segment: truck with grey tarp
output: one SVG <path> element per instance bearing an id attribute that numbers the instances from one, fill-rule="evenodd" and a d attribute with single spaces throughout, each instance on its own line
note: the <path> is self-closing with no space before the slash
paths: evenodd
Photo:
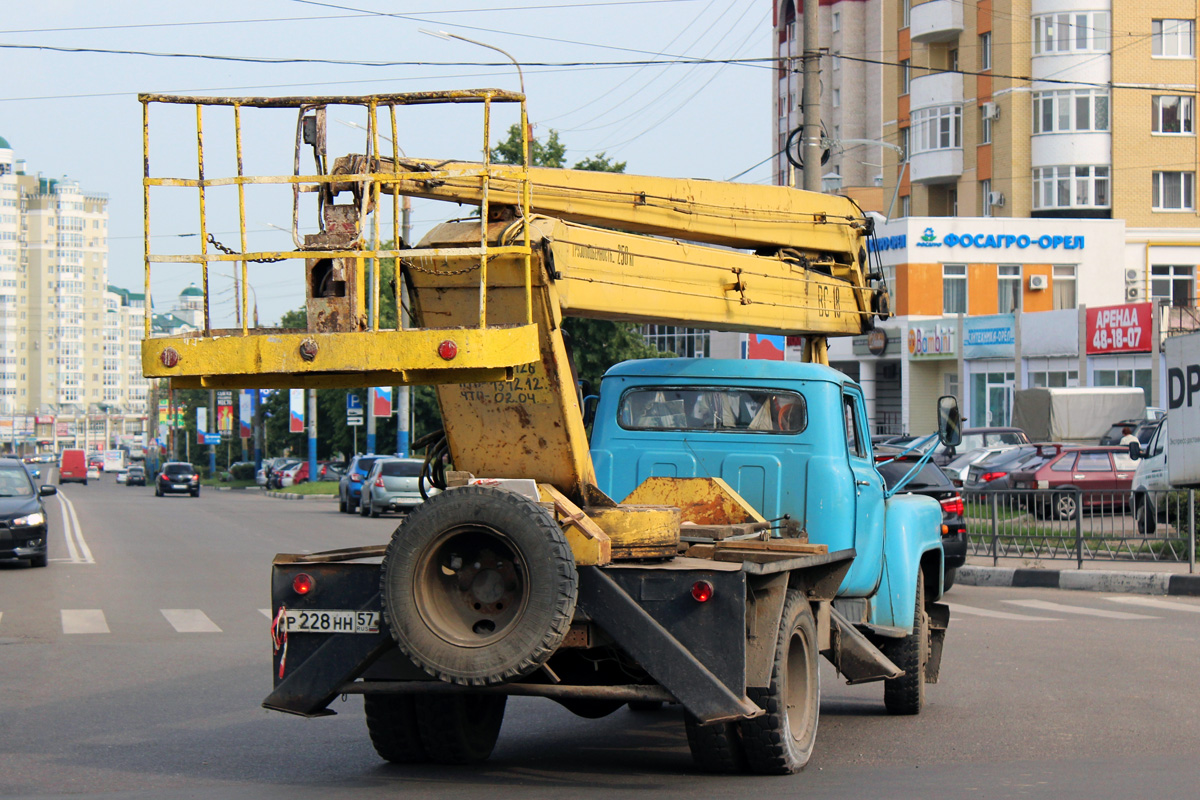
<path id="1" fill-rule="evenodd" d="M 1143 389 L 1135 387 L 1069 387 L 1065 388 L 1034 388 L 1015 391 L 1012 424 L 1024 430 L 1033 442 L 1069 442 L 1081 444 L 1096 444 L 1109 430 L 1114 421 L 1138 418 L 1145 415 L 1146 401 Z"/>

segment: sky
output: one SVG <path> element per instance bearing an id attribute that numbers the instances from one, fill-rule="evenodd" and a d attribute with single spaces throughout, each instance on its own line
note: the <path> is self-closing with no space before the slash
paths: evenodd
<path id="1" fill-rule="evenodd" d="M 0 132 L 30 173 L 78 181 L 82 189 L 109 196 L 109 282 L 138 291 L 144 286 L 141 93 L 232 96 L 345 95 L 491 87 L 519 91 L 518 72 L 501 54 L 475 44 L 428 35 L 422 31 L 446 31 L 505 51 L 521 64 L 535 138 L 557 130 L 571 164 L 601 152 L 638 174 L 769 183 L 773 148 L 772 75 L 764 60 L 771 55 L 771 0 L 330 0 L 209 0 L 205 3 L 63 0 L 18 4 L 9 0 L 0 25 Z M 397 144 L 411 158 L 478 160 L 483 149 L 481 117 L 449 113 L 400 117 Z M 151 108 L 151 170 L 157 177 L 195 177 L 195 114 L 191 107 Z M 247 173 L 291 173 L 294 146 L 295 111 L 245 112 L 243 116 Z M 152 249 L 165 253 L 198 253 L 198 210 L 194 190 L 155 189 L 151 199 Z M 246 215 L 250 250 L 290 249 L 291 192 L 248 192 Z M 302 266 L 295 262 L 251 267 L 251 282 L 263 324 L 303 304 Z M 232 116 L 212 109 L 205 116 L 206 177 L 234 174 Z M 364 150 L 364 117 L 349 109 L 330 110 L 330 156 Z M 180 290 L 200 277 L 196 267 L 156 264 L 151 288 L 157 311 L 169 308 Z M 218 239 L 237 250 L 236 194 L 212 192 L 209 228 Z M 233 282 L 226 266 L 210 277 L 215 325 L 233 323 Z M 464 215 L 457 205 L 416 200 L 413 211 L 414 240 L 441 220 Z M 492 144 L 515 121 L 497 112 Z M 734 59 L 753 63 L 657 63 Z M 300 230 L 313 230 L 312 215 L 301 215 Z M 268 59 L 292 63 L 254 63 L 230 58 Z"/>

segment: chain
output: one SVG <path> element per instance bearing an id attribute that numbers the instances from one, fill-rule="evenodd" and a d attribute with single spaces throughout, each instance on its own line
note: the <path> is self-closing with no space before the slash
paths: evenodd
<path id="1" fill-rule="evenodd" d="M 207 238 L 208 243 L 225 254 L 230 255 L 241 255 L 241 254 L 216 240 L 214 235 L 210 233 Z M 287 260 L 283 258 L 254 258 L 244 260 L 255 263 L 275 263 Z"/>
<path id="2" fill-rule="evenodd" d="M 427 274 L 443 276 L 447 276 L 463 274 L 480 269 L 477 263 L 471 266 L 456 270 L 447 270 L 431 269 L 419 266 L 408 260 L 401 260 L 402 266 Z"/>

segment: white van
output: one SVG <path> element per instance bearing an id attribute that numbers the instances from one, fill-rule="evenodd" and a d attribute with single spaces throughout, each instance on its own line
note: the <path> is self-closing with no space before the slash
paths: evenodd
<path id="1" fill-rule="evenodd" d="M 1162 493 L 1171 489 L 1167 468 L 1167 457 L 1168 443 L 1167 424 L 1160 424 L 1144 448 L 1139 447 L 1139 458 L 1132 482 L 1134 513 L 1139 533 L 1152 536 L 1157 526 L 1158 514 L 1156 499 L 1163 497 Z"/>

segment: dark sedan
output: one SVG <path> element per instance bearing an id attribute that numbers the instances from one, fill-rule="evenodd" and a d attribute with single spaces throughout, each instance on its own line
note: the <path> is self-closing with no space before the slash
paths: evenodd
<path id="1" fill-rule="evenodd" d="M 928 496 L 938 501 L 943 511 L 943 522 L 941 530 L 945 561 L 944 588 L 949 589 L 955 582 L 958 568 L 964 565 L 967 552 L 967 539 L 962 496 L 942 470 L 933 463 L 927 463 L 901 488 L 900 493 L 910 493 Z M 916 459 L 903 459 L 876 465 L 888 489 L 903 479 L 916 464 Z"/>
<path id="2" fill-rule="evenodd" d="M 0 462 L 0 561 L 28 560 L 33 567 L 46 567 L 48 562 L 47 549 L 47 529 L 45 509 L 41 497 L 55 495 L 56 487 L 45 485 L 36 488 L 21 462 L 14 460 Z"/>
<path id="3" fill-rule="evenodd" d="M 192 464 L 184 462 L 167 462 L 163 467 L 156 479 L 156 488 L 155 495 L 159 497 L 173 493 L 186 493 L 194 497 L 199 497 L 200 491 L 200 482 L 199 475 Z"/>
<path id="4" fill-rule="evenodd" d="M 143 467 L 134 465 L 128 468 L 125 482 L 127 486 L 139 485 L 146 486 L 146 473 Z"/>

